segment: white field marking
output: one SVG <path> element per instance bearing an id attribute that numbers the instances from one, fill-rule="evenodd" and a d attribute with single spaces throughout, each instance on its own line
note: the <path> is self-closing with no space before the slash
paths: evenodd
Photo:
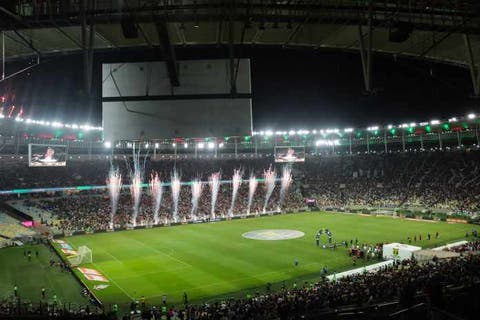
<path id="1" fill-rule="evenodd" d="M 147 248 L 151 249 L 153 251 L 168 257 L 188 267 L 193 267 L 192 265 L 181 260 L 172 256 L 173 255 L 168 254 L 157 249 L 153 247 L 147 245 L 141 241 L 140 241 L 136 239 L 130 239 L 128 240 L 133 240 L 138 243 L 142 245 Z"/>
<path id="2" fill-rule="evenodd" d="M 134 300 L 135 299 L 112 278 L 113 277 L 108 276 L 106 272 L 96 264 L 94 263 L 92 263 L 96 268 L 100 270 L 105 277 L 109 278 L 110 281 L 115 285 L 128 297 L 132 300 Z"/>
<path id="3" fill-rule="evenodd" d="M 167 292 L 167 294 L 173 295 L 174 294 L 183 292 L 191 290 L 197 290 L 214 286 L 217 286 L 225 283 L 229 283 L 246 280 L 251 278 L 259 280 L 258 277 L 270 274 L 274 274 L 287 272 L 293 268 L 295 267 L 291 267 L 291 268 L 280 269 L 278 270 L 244 277 L 231 280 L 225 280 L 208 284 L 187 289 L 183 289 L 171 292 Z M 163 294 L 161 295 L 150 296 L 146 297 L 146 299 L 150 299 L 159 297 L 163 296 Z M 304 266 L 308 266 L 318 264 L 322 264 L 319 262 L 313 262 L 308 264 L 302 265 Z M 241 290 L 243 289 L 239 289 L 239 291 Z"/>
<path id="4" fill-rule="evenodd" d="M 104 252 L 118 262 L 122 264 L 123 264 L 123 262 L 109 252 L 101 248 L 99 249 Z"/>
<path id="5" fill-rule="evenodd" d="M 139 277 L 156 274 L 165 273 L 169 272 L 182 270 L 190 268 L 191 267 L 182 267 L 180 268 L 175 268 L 167 270 L 156 271 L 144 273 L 134 273 L 134 275 L 125 276 L 121 277 L 116 277 L 116 279 L 127 279 Z"/>

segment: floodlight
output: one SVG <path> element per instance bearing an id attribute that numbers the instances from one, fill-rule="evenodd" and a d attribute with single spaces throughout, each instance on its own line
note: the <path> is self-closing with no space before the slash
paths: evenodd
<path id="1" fill-rule="evenodd" d="M 111 148 L 111 142 L 109 141 L 105 141 L 104 143 L 104 147 L 107 148 Z"/>
<path id="2" fill-rule="evenodd" d="M 213 142 L 208 142 L 207 146 L 209 150 L 210 149 L 212 149 L 216 146 L 215 145 Z"/>
<path id="3" fill-rule="evenodd" d="M 184 148 L 188 148 L 188 143 L 184 143 Z"/>
<path id="4" fill-rule="evenodd" d="M 199 142 L 201 143 L 197 143 L 199 144 L 197 145 L 199 149 L 203 149 L 204 147 L 204 143 L 203 142 Z"/>
<path id="5" fill-rule="evenodd" d="M 477 116 L 473 113 L 471 113 L 467 115 L 468 119 L 475 119 L 476 117 Z"/>
<path id="6" fill-rule="evenodd" d="M 440 124 L 440 121 L 438 120 L 431 120 L 430 123 L 432 125 L 436 125 Z"/>

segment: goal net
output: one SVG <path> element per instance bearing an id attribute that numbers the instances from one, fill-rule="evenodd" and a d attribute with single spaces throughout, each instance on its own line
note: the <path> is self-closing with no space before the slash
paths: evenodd
<path id="1" fill-rule="evenodd" d="M 72 266 L 78 266 L 82 264 L 88 263 L 92 263 L 93 262 L 91 249 L 86 246 L 80 246 L 77 251 L 78 252 L 77 254 L 70 257 L 68 259 Z"/>

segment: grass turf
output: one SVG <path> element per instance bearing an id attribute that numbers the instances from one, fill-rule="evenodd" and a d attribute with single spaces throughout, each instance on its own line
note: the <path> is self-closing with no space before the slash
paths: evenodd
<path id="1" fill-rule="evenodd" d="M 18 295 L 24 303 L 29 301 L 35 304 L 39 302 L 52 302 L 53 295 L 56 295 L 58 304 L 62 307 L 64 302 L 72 307 L 80 305 L 84 306 L 88 304 L 88 300 L 81 295 L 81 287 L 77 280 L 75 280 L 69 272 L 62 272 L 58 266 L 50 267 L 49 263 L 50 259 L 59 260 L 55 253 L 51 251 L 45 245 L 25 245 L 27 246 L 0 249 L 0 299 L 6 299 L 14 295 L 14 286 L 18 286 Z M 24 255 L 24 250 L 32 250 L 32 257 L 30 262 Z M 41 289 L 46 288 L 46 297 L 42 300 Z M 34 254 L 37 250 L 39 254 L 38 257 Z"/>
<path id="2" fill-rule="evenodd" d="M 305 213 L 200 224 L 78 236 L 64 239 L 74 247 L 86 245 L 93 250 L 93 264 L 85 266 L 99 270 L 110 280 L 108 288 L 95 292 L 101 301 L 107 304 L 116 303 L 125 304 L 144 295 L 148 303 L 159 304 L 163 294 L 167 295 L 169 303 L 182 303 L 183 292 L 187 292 L 190 301 L 208 300 L 213 297 L 224 296 L 265 286 L 266 282 L 297 281 L 318 279 L 322 266 L 327 265 L 330 272 L 352 268 L 352 261 L 343 247 L 335 250 L 318 248 L 315 244 L 314 235 L 319 228 L 328 228 L 332 231 L 334 240 L 338 242 L 358 238 L 359 242 L 407 242 L 407 237 L 422 234 L 422 240 L 411 244 L 426 247 L 432 247 L 465 238 L 465 233 L 472 230 L 472 225 L 414 221 L 382 217 L 324 213 Z M 258 229 L 294 229 L 306 233 L 303 238 L 279 241 L 261 241 L 242 238 L 242 233 Z M 100 283 L 85 280 L 90 287 Z M 299 267 L 294 267 L 294 259 L 299 259 Z M 438 230 L 440 237 L 437 241 L 433 236 Z M 432 234 L 432 240 L 426 240 L 427 233 Z"/>

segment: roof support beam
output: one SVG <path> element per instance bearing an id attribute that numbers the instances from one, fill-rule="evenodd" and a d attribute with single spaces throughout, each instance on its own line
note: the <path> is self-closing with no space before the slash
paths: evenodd
<path id="1" fill-rule="evenodd" d="M 167 22 L 164 16 L 156 16 L 156 26 L 159 39 L 160 50 L 163 58 L 166 64 L 171 86 L 176 87 L 180 86 L 178 71 L 175 52 L 174 48 L 170 39 L 168 29 Z"/>
<path id="2" fill-rule="evenodd" d="M 90 95 L 92 90 L 93 66 L 93 61 L 94 39 L 95 32 L 94 19 L 88 19 L 91 20 L 87 29 L 87 10 L 90 9 L 95 10 L 95 0 L 81 0 L 80 3 L 81 30 L 82 45 L 83 55 L 84 79 L 84 90 L 87 95 Z"/>
<path id="3" fill-rule="evenodd" d="M 476 66 L 475 62 L 475 58 L 472 50 L 470 38 L 468 34 L 464 34 L 463 36 L 465 44 L 465 47 L 468 59 L 469 66 L 472 83 L 473 87 L 473 91 L 474 97 L 479 98 L 480 98 L 480 66 Z"/>
<path id="4" fill-rule="evenodd" d="M 229 19 L 228 23 L 229 27 L 229 34 L 228 47 L 230 67 L 230 92 L 233 98 L 237 93 L 235 72 L 235 51 L 234 46 L 235 28 L 234 30 L 235 24 L 233 18 L 235 7 L 235 0 L 231 0 L 230 2 L 229 15 Z"/>
<path id="5" fill-rule="evenodd" d="M 373 17 L 373 5 L 369 0 L 368 7 L 367 38 L 367 47 L 365 48 L 364 36 L 361 23 L 358 24 L 358 31 L 360 52 L 361 58 L 365 93 L 370 95 L 373 91 L 372 84 L 372 76 L 371 78 L 372 70 L 372 58 L 373 36 L 373 23 L 372 25 Z"/>

